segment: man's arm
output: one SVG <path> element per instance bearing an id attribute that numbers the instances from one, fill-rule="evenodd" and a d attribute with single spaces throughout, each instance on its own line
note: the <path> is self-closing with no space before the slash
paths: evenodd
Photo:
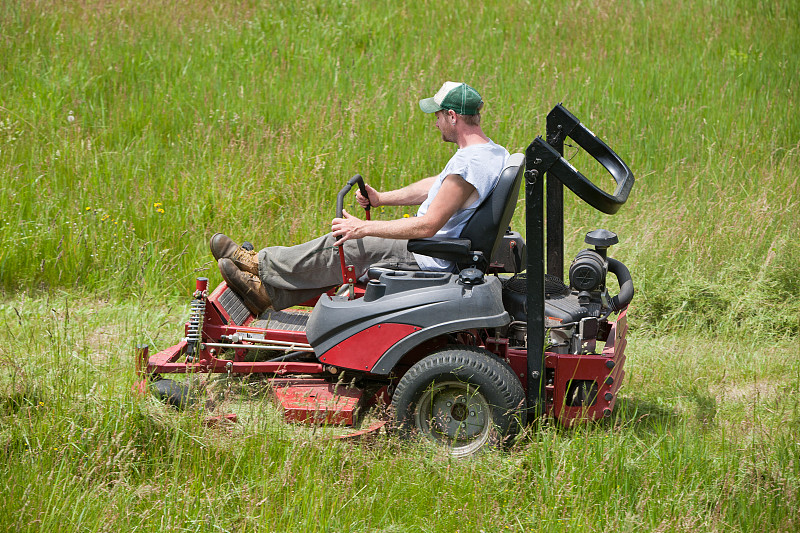
<path id="1" fill-rule="evenodd" d="M 342 218 L 335 218 L 332 222 L 332 233 L 337 239 L 335 245 L 339 245 L 348 240 L 370 236 L 397 239 L 411 239 L 433 237 L 455 213 L 459 209 L 473 203 L 478 191 L 473 186 L 458 175 L 453 174 L 446 177 L 439 191 L 423 216 L 384 221 L 378 220 L 362 220 L 354 217 L 345 211 Z"/>
<path id="2" fill-rule="evenodd" d="M 419 205 L 423 203 L 427 197 L 429 191 L 438 177 L 433 177 L 425 178 L 400 189 L 383 192 L 379 192 L 370 186 L 366 184 L 370 205 L 375 206 L 404 206 Z M 355 192 L 357 200 L 362 207 L 366 207 L 366 201 L 360 191 Z"/>

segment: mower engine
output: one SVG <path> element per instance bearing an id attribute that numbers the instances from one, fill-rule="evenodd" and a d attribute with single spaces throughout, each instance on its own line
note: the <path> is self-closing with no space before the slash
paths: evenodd
<path id="1" fill-rule="evenodd" d="M 617 235 L 607 230 L 599 229 L 588 233 L 584 241 L 595 248 L 581 250 L 576 256 L 569 269 L 569 286 L 565 285 L 559 277 L 550 275 L 545 275 L 545 304 L 546 352 L 558 354 L 595 354 L 597 340 L 605 341 L 610 330 L 609 315 L 625 308 L 633 298 L 633 283 L 627 267 L 620 262 L 607 256 L 608 247 L 618 243 Z M 508 331 L 509 342 L 516 347 L 526 347 L 527 325 L 527 281 L 524 273 L 511 278 L 504 284 L 503 293 L 504 306 L 513 319 Z M 620 293 L 613 297 L 609 295 L 606 284 L 606 278 L 609 271 L 615 275 L 620 287 Z"/>

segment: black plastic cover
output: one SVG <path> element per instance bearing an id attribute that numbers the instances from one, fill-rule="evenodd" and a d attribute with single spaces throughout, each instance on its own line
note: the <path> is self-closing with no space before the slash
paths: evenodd
<path id="1" fill-rule="evenodd" d="M 493 276 L 486 279 L 484 283 L 473 286 L 462 285 L 456 275 L 445 273 L 419 272 L 397 272 L 391 275 L 383 273 L 378 281 L 385 286 L 382 295 L 368 301 L 364 298 L 353 300 L 334 298 L 324 295 L 319 300 L 309 320 L 306 332 L 308 340 L 318 358 L 344 340 L 375 325 L 385 323 L 416 325 L 421 329 L 398 342 L 383 354 L 370 372 L 378 374 L 388 374 L 407 352 L 422 342 L 441 335 L 470 329 L 499 327 L 509 324 L 510 318 L 503 306 L 500 280 Z"/>
<path id="2" fill-rule="evenodd" d="M 599 305 L 592 306 L 592 303 L 587 306 L 581 305 L 576 294 L 564 295 L 545 300 L 545 316 L 548 318 L 554 318 L 559 320 L 564 324 L 577 322 L 584 318 L 592 315 L 590 306 L 599 308 Z"/>
<path id="3" fill-rule="evenodd" d="M 619 240 L 617 234 L 608 230 L 602 229 L 598 229 L 587 233 L 584 242 L 589 245 L 607 248 L 608 247 L 618 244 Z"/>

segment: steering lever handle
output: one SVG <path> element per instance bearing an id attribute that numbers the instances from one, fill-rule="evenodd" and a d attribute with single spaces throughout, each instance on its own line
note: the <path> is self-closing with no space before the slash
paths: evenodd
<path id="1" fill-rule="evenodd" d="M 336 213 L 336 218 L 342 218 L 343 212 L 344 198 L 351 189 L 354 184 L 358 184 L 359 189 L 361 193 L 369 202 L 369 198 L 363 178 L 360 174 L 357 174 L 348 180 L 347 184 L 340 190 L 337 196 Z M 368 204 L 365 208 L 369 216 L 371 205 Z"/>

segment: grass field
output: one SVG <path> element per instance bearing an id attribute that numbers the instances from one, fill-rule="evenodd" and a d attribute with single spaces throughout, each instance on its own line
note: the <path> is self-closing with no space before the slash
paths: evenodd
<path id="1" fill-rule="evenodd" d="M 0 492 L 0 531 L 795 531 L 800 529 L 800 243 L 800 52 L 800 4 L 792 0 L 704 2 L 629 1 L 480 3 L 320 1 L 300 2 L 218 2 L 9 0 L 0 4 Z M 621 236 L 612 254 L 629 266 L 637 287 L 622 402 L 609 422 L 568 431 L 548 425 L 534 426 L 509 450 L 458 462 L 424 446 L 388 438 L 357 446 L 331 442 L 324 433 L 283 425 L 256 382 L 214 381 L 209 392 L 215 405 L 178 414 L 131 395 L 133 346 L 145 341 L 158 350 L 178 341 L 195 276 L 220 281 L 206 244 L 216 230 L 260 245 L 296 243 L 327 231 L 337 189 L 357 171 L 380 190 L 437 173 L 452 152 L 416 103 L 447 80 L 466 80 L 486 98 L 483 127 L 493 139 L 518 152 L 543 133 L 546 113 L 560 101 L 626 160 L 638 178 L 629 203 L 614 217 L 599 214 L 567 197 L 567 257 L 579 251 L 585 231 L 604 226 Z M 572 163 L 603 186 L 611 185 L 590 159 L 566 147 Z M 207 414 L 237 411 L 241 422 L 228 429 L 204 427 Z M 513 226 L 524 231 L 524 212 L 518 208 Z M 389 207 L 376 216 L 398 217 L 405 211 Z"/>

